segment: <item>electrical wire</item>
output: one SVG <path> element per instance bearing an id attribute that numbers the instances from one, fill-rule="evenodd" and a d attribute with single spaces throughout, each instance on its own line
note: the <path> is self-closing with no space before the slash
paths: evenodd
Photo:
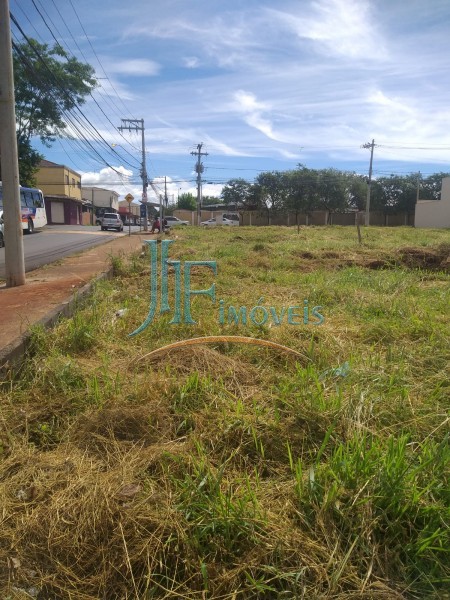
<path id="1" fill-rule="evenodd" d="M 64 55 L 64 57 L 68 62 L 68 56 L 76 57 L 69 51 L 61 45 L 60 41 L 56 38 L 52 29 L 48 24 L 45 18 L 37 5 L 35 0 L 32 0 L 33 5 L 41 18 L 53 39 Z M 91 90 L 89 94 L 93 101 L 99 109 L 108 122 L 113 128 L 115 134 L 119 134 L 125 142 L 131 146 L 135 150 L 137 149 L 130 143 L 128 139 L 119 132 L 108 116 L 93 95 Z M 63 37 L 60 32 L 43 7 L 42 10 L 45 14 L 52 25 L 53 29 L 58 33 L 61 38 Z M 70 31 L 65 21 L 63 20 L 77 47 L 88 65 L 88 62 Z M 139 168 L 138 164 L 132 164 L 124 158 L 121 159 L 128 163 L 127 164 L 133 168 Z M 122 149 L 132 158 L 136 160 L 134 155 L 130 154 L 126 148 Z M 118 154 L 116 150 L 114 154 Z M 109 147 L 111 146 L 106 142 Z M 59 10 L 57 9 L 59 14 Z"/>
<path id="2" fill-rule="evenodd" d="M 57 78 L 40 53 L 31 42 L 15 18 L 11 13 L 11 19 L 26 40 L 33 52 L 37 56 L 48 72 L 59 89 L 62 95 L 67 97 L 68 95 L 62 83 Z M 81 115 L 97 135 L 100 140 L 104 142 L 109 151 L 113 152 L 115 156 L 120 158 L 130 166 L 135 169 L 137 165 L 133 165 L 120 156 L 108 143 L 79 107 L 76 104 L 74 107 Z M 26 61 L 26 57 L 21 51 L 17 44 L 13 44 L 16 51 L 21 56 L 22 60 Z M 80 126 L 94 138 L 96 136 L 87 129 L 85 125 L 80 122 L 78 118 L 75 117 Z M 97 151 L 90 143 L 91 147 L 99 156 L 107 166 L 114 169 Z M 82 135 L 80 129 L 74 124 L 73 120 L 71 120 L 71 124 L 79 134 L 81 134 L 84 140 L 88 141 L 86 137 Z M 30 74 L 36 76 L 32 67 L 29 63 L 28 65 Z M 68 113 L 59 103 L 60 108 L 64 113 L 67 119 Z"/>

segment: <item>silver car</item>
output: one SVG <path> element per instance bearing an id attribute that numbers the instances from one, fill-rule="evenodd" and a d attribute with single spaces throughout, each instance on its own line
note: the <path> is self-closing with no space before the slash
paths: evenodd
<path id="1" fill-rule="evenodd" d="M 171 227 L 181 225 L 185 225 L 183 226 L 189 225 L 189 222 L 180 219 L 175 216 L 166 216 L 165 219 L 167 220 L 167 224 Z"/>
<path id="2" fill-rule="evenodd" d="M 101 230 L 104 231 L 108 229 L 115 229 L 118 231 L 123 231 L 123 223 L 118 213 L 105 213 L 102 218 L 101 223 Z"/>

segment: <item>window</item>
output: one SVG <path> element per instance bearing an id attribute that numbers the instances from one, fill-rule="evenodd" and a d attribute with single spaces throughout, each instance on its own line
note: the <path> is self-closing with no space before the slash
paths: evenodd
<path id="1" fill-rule="evenodd" d="M 32 191 L 33 202 L 33 206 L 38 208 L 42 208 L 43 206 L 43 201 L 42 196 L 39 192 L 35 191 L 33 193 Z"/>
<path id="2" fill-rule="evenodd" d="M 69 177 L 66 173 L 65 178 L 65 184 L 68 185 L 69 185 Z"/>
<path id="3" fill-rule="evenodd" d="M 72 186 L 75 187 L 75 180 L 76 179 L 72 178 Z"/>

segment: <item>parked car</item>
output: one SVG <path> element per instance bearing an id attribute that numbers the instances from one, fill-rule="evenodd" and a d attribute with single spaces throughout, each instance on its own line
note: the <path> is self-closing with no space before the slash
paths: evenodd
<path id="1" fill-rule="evenodd" d="M 201 226 L 216 226 L 217 224 L 216 219 L 214 218 L 210 218 L 209 220 L 201 222 Z"/>
<path id="2" fill-rule="evenodd" d="M 165 219 L 167 220 L 167 224 L 171 227 L 175 226 L 184 225 L 184 226 L 189 225 L 189 221 L 181 220 L 175 216 L 166 216 Z"/>
<path id="3" fill-rule="evenodd" d="M 208 226 L 224 225 L 227 226 L 239 226 L 239 214 L 222 214 L 215 218 L 211 218 L 207 221 L 201 222 L 201 225 Z"/>
<path id="4" fill-rule="evenodd" d="M 101 223 L 101 230 L 104 231 L 108 229 L 115 229 L 118 231 L 123 231 L 123 223 L 118 213 L 105 213 L 102 218 Z"/>

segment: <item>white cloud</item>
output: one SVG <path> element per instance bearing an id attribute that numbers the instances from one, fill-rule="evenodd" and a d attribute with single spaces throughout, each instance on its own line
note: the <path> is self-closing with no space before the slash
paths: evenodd
<path id="1" fill-rule="evenodd" d="M 271 139 L 276 139 L 273 130 L 271 121 L 267 118 L 263 116 L 263 112 L 269 110 L 269 105 L 263 102 L 259 102 L 254 94 L 240 90 L 239 89 L 234 95 L 235 107 L 238 113 L 242 113 L 244 121 L 251 127 L 256 129 Z"/>
<path id="2" fill-rule="evenodd" d="M 194 56 L 189 56 L 191 57 L 184 57 L 183 60 L 184 65 L 188 68 L 193 69 L 197 68 L 200 66 L 200 62 L 199 58 Z"/>
<path id="3" fill-rule="evenodd" d="M 294 31 L 299 38 L 310 40 L 314 43 L 316 48 L 328 55 L 347 57 L 351 59 L 363 59 L 368 61 L 384 59 L 387 54 L 383 37 L 375 25 L 376 21 L 371 4 L 368 0 L 318 0 L 311 3 L 309 8 L 303 4 L 298 10 L 300 14 L 291 14 L 273 10 L 272 12 L 289 28 Z"/>
<path id="4" fill-rule="evenodd" d="M 397 98 L 390 98 L 384 94 L 381 90 L 377 90 L 368 96 L 368 102 L 379 106 L 384 107 L 390 111 L 402 112 L 403 113 L 413 114 L 414 112 L 413 108 L 404 102 Z"/>
<path id="5" fill-rule="evenodd" d="M 157 75 L 161 69 L 161 65 L 160 65 L 154 61 L 146 59 L 129 59 L 111 62 L 107 65 L 107 70 L 109 73 L 122 74 L 141 77 L 152 76 Z"/>
<path id="6" fill-rule="evenodd" d="M 98 171 L 82 172 L 81 177 L 82 185 L 90 187 L 100 187 L 115 191 L 122 196 L 124 196 L 128 193 L 130 193 L 136 198 L 141 198 L 140 194 L 142 193 L 142 187 L 138 187 L 129 181 L 134 172 L 122 166 L 112 167 L 107 167 Z"/>

